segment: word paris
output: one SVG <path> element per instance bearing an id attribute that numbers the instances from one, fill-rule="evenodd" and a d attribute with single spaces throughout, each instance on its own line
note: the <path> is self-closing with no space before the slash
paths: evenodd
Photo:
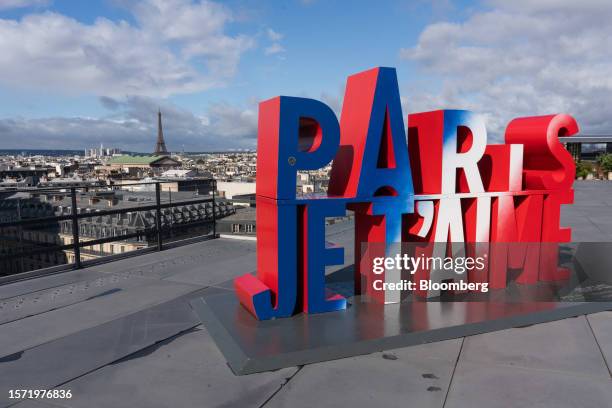
<path id="1" fill-rule="evenodd" d="M 325 242 L 325 218 L 345 215 L 347 210 L 354 211 L 355 253 L 355 293 L 382 303 L 402 301 L 401 291 L 377 291 L 371 283 L 376 279 L 389 283 L 402 281 L 398 269 L 386 269 L 382 274 L 373 274 L 373 258 L 391 257 L 410 249 L 414 256 L 445 256 L 448 251 L 455 255 L 487 258 L 486 267 L 461 274 L 438 269 L 419 269 L 412 278 L 419 280 L 488 283 L 490 289 L 505 288 L 508 268 L 523 269 L 516 282 L 534 285 L 537 281 L 565 279 L 567 274 L 557 267 L 558 242 L 570 241 L 570 229 L 559 227 L 560 205 L 573 202 L 574 161 L 559 141 L 559 137 L 577 133 L 578 125 L 571 116 L 562 114 L 513 119 L 506 127 L 504 144 L 487 144 L 487 135 L 483 119 L 472 112 L 459 110 L 441 110 L 408 115 L 408 131 L 404 126 L 396 73 L 393 68 L 377 68 L 348 77 L 340 121 L 328 106 L 316 100 L 281 96 L 262 102 L 259 109 L 256 207 L 257 219 L 257 273 L 244 275 L 235 280 L 236 293 L 242 305 L 259 320 L 291 316 L 297 312 L 318 313 L 346 309 L 346 298 L 325 289 L 325 266 L 344 264 L 344 248 L 330 247 Z M 314 170 L 333 162 L 327 195 L 296 196 L 296 177 L 298 170 Z M 416 290 L 417 296 L 439 296 L 436 290 Z"/>

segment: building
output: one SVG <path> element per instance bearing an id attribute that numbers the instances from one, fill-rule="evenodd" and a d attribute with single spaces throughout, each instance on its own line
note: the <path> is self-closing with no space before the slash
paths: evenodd
<path id="1" fill-rule="evenodd" d="M 35 186 L 43 179 L 47 178 L 52 173 L 56 171 L 54 167 L 46 166 L 30 166 L 26 167 L 18 166 L 10 166 L 0 170 L 0 180 L 9 179 L 18 180 L 16 181 L 30 180 L 29 185 L 31 186 Z"/>
<path id="2" fill-rule="evenodd" d="M 50 217 L 55 216 L 55 209 L 52 203 L 44 201 L 27 193 L 15 193 L 0 200 L 0 223 L 9 225 L 0 227 L 0 276 L 10 275 L 27 271 L 41 269 L 66 263 L 66 254 L 59 250 L 51 250 L 47 248 L 63 244 L 59 235 L 60 225 L 56 220 L 44 223 L 35 223 L 22 226 L 10 224 L 12 222 Z"/>
<path id="3" fill-rule="evenodd" d="M 128 174 L 132 176 L 141 176 L 144 174 L 155 174 L 160 175 L 164 172 L 172 169 L 176 169 L 182 166 L 180 162 L 168 156 L 136 156 L 122 155 L 111 158 L 108 164 L 111 171 L 113 170 Z"/>
<path id="4" fill-rule="evenodd" d="M 233 195 L 232 199 L 230 200 L 235 207 L 256 207 L 256 195 L 255 193 L 251 193 L 249 194 L 239 194 Z"/>
<path id="5" fill-rule="evenodd" d="M 221 197 L 224 197 L 228 199 L 232 199 L 234 195 L 252 194 L 256 193 L 256 183 L 248 182 L 231 182 L 217 181 L 217 188 Z"/>
<path id="6" fill-rule="evenodd" d="M 155 183 L 160 182 L 160 187 L 162 192 L 194 192 L 200 195 L 212 195 L 215 185 L 214 180 L 210 178 L 198 176 L 185 178 L 181 177 L 167 177 L 164 172 L 160 177 L 147 177 L 140 179 L 132 179 L 128 178 L 122 179 L 113 179 L 112 185 L 127 191 L 147 191 L 154 192 L 156 188 Z"/>
<path id="7" fill-rule="evenodd" d="M 117 148 L 104 148 L 102 144 L 97 148 L 85 149 L 85 157 L 92 158 L 99 158 L 122 154 L 121 153 L 121 150 Z"/>
<path id="8" fill-rule="evenodd" d="M 61 188 L 61 189 L 73 187 L 102 187 L 106 185 L 104 181 L 93 178 L 84 178 L 77 176 L 72 177 L 60 178 L 56 178 L 49 180 L 40 182 L 37 187 L 54 188 Z"/>
<path id="9" fill-rule="evenodd" d="M 600 155 L 606 153 L 612 153 L 612 135 L 601 135 L 597 136 L 579 135 L 563 137 L 559 141 L 563 142 L 567 150 L 571 153 L 575 160 L 595 160 Z"/>
<path id="10" fill-rule="evenodd" d="M 167 178 L 177 178 L 184 179 L 198 176 L 198 174 L 199 174 L 197 169 L 172 169 L 174 170 L 169 170 L 162 173 L 160 177 Z"/>
<path id="11" fill-rule="evenodd" d="M 83 218 L 79 219 L 79 233 L 80 241 L 87 241 L 123 235 L 136 234 L 139 236 L 81 248 L 81 260 L 86 261 L 106 256 L 128 252 L 156 245 L 157 239 L 155 230 L 156 224 L 156 210 L 139 211 L 137 207 L 155 203 L 155 194 L 151 192 L 106 191 L 79 195 L 77 200 L 78 212 L 94 212 L 107 209 L 125 209 L 127 212 Z M 161 225 L 165 242 L 180 239 L 210 234 L 212 230 L 213 207 L 211 202 L 201 203 L 196 202 L 204 198 L 189 192 L 177 192 L 172 195 L 164 195 L 161 203 L 177 202 L 173 207 L 161 209 Z M 66 245 L 71 244 L 73 236 L 71 220 L 60 221 L 60 239 Z M 220 218 L 233 214 L 234 209 L 228 201 L 215 201 L 215 217 Z M 69 215 L 71 211 L 69 197 L 62 197 L 58 215 Z M 65 250 L 69 262 L 74 262 L 74 254 L 72 250 Z"/>
<path id="12" fill-rule="evenodd" d="M 214 180 L 206 177 L 196 177 L 184 178 L 159 176 L 151 180 L 154 181 L 159 181 L 164 183 L 161 185 L 162 191 L 179 192 L 196 192 L 201 195 L 211 195 L 214 189 L 215 189 Z"/>
<path id="13" fill-rule="evenodd" d="M 235 213 L 217 221 L 217 232 L 223 237 L 249 239 L 255 239 L 256 235 L 256 209 L 252 207 L 245 208 L 240 208 L 235 210 Z"/>
<path id="14" fill-rule="evenodd" d="M 69 217 L 73 213 L 70 191 L 34 191 L 26 193 L 14 193 L 7 198 L 0 200 L 0 225 L 8 224 L 0 229 L 0 276 L 8 275 L 75 262 L 74 249 L 50 248 L 60 246 L 71 246 L 74 240 L 72 221 Z M 93 216 L 79 218 L 78 225 L 80 242 L 118 237 L 115 241 L 81 247 L 80 252 L 82 262 L 106 256 L 115 255 L 157 245 L 156 209 L 138 210 L 143 206 L 150 206 L 156 203 L 155 191 L 141 191 L 137 192 L 123 191 L 99 190 L 77 193 L 77 213 L 89 213 Z M 213 220 L 222 218 L 234 213 L 234 207 L 226 200 L 216 200 L 213 213 L 213 202 L 200 202 L 209 195 L 201 195 L 196 191 L 181 191 L 172 193 L 164 192 L 161 196 L 161 224 L 163 241 L 168 242 L 210 234 L 213 229 Z M 68 218 L 21 226 L 11 224 L 12 222 L 43 217 L 61 217 Z M 105 210 L 113 210 L 113 214 L 94 215 Z"/>

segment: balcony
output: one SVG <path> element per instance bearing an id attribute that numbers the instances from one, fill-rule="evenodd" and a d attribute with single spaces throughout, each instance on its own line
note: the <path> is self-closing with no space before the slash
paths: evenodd
<path id="1" fill-rule="evenodd" d="M 216 182 L 212 179 L 194 180 L 186 185 L 186 190 L 176 191 L 177 186 L 171 182 L 136 183 L 113 186 L 23 189 L 4 192 L 0 204 L 0 283 L 26 276 L 42 275 L 69 269 L 78 269 L 88 265 L 153 250 L 162 250 L 165 245 L 178 245 L 196 240 L 216 238 L 216 220 L 235 213 L 233 206 L 226 200 L 215 197 Z"/>

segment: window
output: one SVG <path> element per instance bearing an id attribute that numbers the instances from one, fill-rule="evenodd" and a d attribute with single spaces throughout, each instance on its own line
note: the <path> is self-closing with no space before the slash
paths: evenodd
<path id="1" fill-rule="evenodd" d="M 240 231 L 240 225 L 238 224 L 232 224 L 232 232 L 235 233 L 239 233 Z"/>
<path id="2" fill-rule="evenodd" d="M 246 224 L 246 232 L 249 233 L 253 233 L 254 231 L 253 232 L 254 228 L 254 225 L 250 224 Z"/>

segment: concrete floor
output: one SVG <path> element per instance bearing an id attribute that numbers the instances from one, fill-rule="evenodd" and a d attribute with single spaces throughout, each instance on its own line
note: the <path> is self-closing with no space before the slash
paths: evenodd
<path id="1" fill-rule="evenodd" d="M 68 340 L 89 330 L 90 336 L 61 349 L 63 365 L 87 371 L 73 373 L 57 368 L 65 378 L 55 380 L 58 389 L 72 390 L 72 400 L 18 401 L 14 407 L 302 407 L 501 407 L 612 407 L 612 385 L 610 367 L 612 363 L 612 311 L 502 331 L 246 376 L 234 376 L 205 328 L 186 319 L 180 333 L 134 353 L 123 352 L 124 357 L 102 364 L 88 360 L 93 353 L 77 354 L 79 344 L 93 340 L 103 333 L 95 328 L 114 322 L 121 339 L 134 343 L 136 337 L 155 338 L 154 327 L 162 337 L 167 323 L 151 324 L 134 334 L 134 324 L 127 317 L 224 281 L 253 269 L 255 257 L 254 243 L 221 239 L 128 259 L 78 271 L 0 288 L 0 303 L 23 306 L 0 309 L 0 351 L 0 363 L 0 386 L 8 371 L 24 378 L 41 377 L 32 384 L 44 385 L 49 374 L 19 363 L 27 360 L 28 353 L 47 350 L 50 344 Z M 574 228 L 574 241 L 612 241 L 612 182 L 576 182 L 576 204 L 563 209 L 562 222 Z M 330 240 L 344 241 L 349 234 L 341 224 L 331 228 Z M 120 348 L 118 343 L 100 345 L 100 352 Z M 102 282 L 97 290 L 94 282 Z"/>
<path id="2" fill-rule="evenodd" d="M 201 327 L 127 360 L 110 365 L 66 384 L 60 388 L 71 389 L 76 397 L 64 405 L 74 407 L 197 407 L 371 407 L 598 407 L 612 407 L 612 385 L 606 360 L 612 357 L 612 311 L 529 327 L 510 330 L 315 364 L 268 373 L 237 377 L 231 373 L 206 330 Z"/>

